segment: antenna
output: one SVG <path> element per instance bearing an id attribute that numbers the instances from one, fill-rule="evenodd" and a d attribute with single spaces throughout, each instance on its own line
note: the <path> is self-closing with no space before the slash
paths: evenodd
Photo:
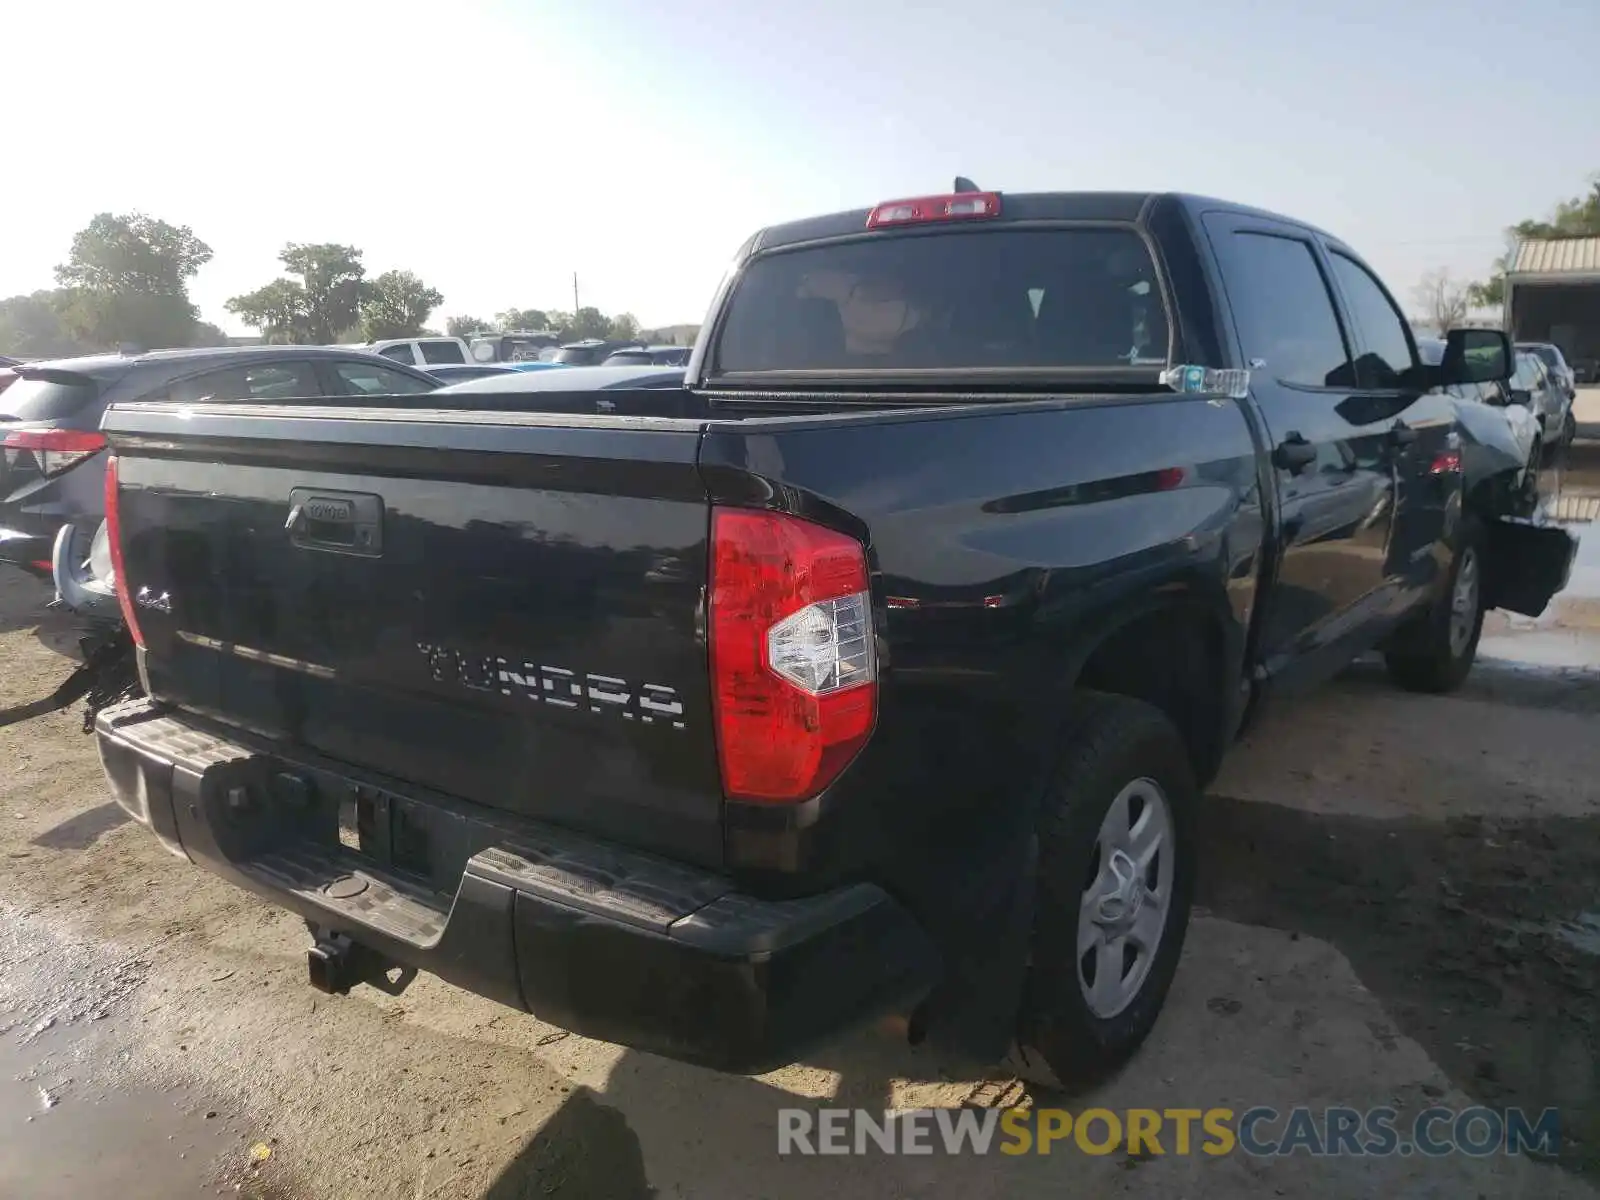
<path id="1" fill-rule="evenodd" d="M 968 193 L 976 193 L 982 190 L 974 183 L 965 177 L 959 176 L 955 178 L 953 191 L 957 194 Z"/>

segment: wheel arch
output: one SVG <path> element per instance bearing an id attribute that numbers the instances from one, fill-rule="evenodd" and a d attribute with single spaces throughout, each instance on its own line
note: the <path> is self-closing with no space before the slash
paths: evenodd
<path id="1" fill-rule="evenodd" d="M 1162 711 L 1182 735 L 1198 780 L 1209 783 L 1238 727 L 1246 701 L 1243 628 L 1221 588 L 1198 579 L 1180 578 L 1102 611 L 1083 625 L 1075 641 L 1062 682 L 1066 690 L 1086 689 L 1140 699 Z"/>

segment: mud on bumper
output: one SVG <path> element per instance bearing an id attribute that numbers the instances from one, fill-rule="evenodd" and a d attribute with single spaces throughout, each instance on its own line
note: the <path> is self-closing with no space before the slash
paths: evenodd
<path id="1" fill-rule="evenodd" d="M 782 1065 L 843 1028 L 913 1004 L 935 981 L 939 963 L 931 941 L 907 912 L 879 887 L 860 883 L 803 899 L 768 901 L 741 894 L 721 876 L 522 819 L 506 817 L 442 797 L 379 792 L 345 767 L 319 762 L 289 761 L 143 699 L 101 711 L 96 722 L 98 752 L 119 804 L 173 851 L 398 965 L 416 968 L 576 1032 L 720 1070 L 752 1074 Z M 414 811 L 436 851 L 433 879 L 382 865 L 341 837 L 340 806 L 364 791 Z"/>

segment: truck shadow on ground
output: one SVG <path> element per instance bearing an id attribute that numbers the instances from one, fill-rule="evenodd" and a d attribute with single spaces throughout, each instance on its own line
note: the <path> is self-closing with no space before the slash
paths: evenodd
<path id="1" fill-rule="evenodd" d="M 731 1197 L 820 1194 L 842 1161 L 828 1158 L 780 1158 L 778 1144 L 780 1109 L 859 1108 L 876 1113 L 908 1104 L 894 1092 L 894 1080 L 975 1079 L 981 1072 L 965 1063 L 948 1075 L 928 1054 L 878 1030 L 864 1028 L 805 1057 L 807 1066 L 840 1075 L 835 1093 L 816 1100 L 757 1078 L 742 1078 L 704 1071 L 639 1052 L 625 1053 L 612 1069 L 603 1092 L 578 1086 L 501 1171 L 481 1200 L 545 1200 L 550 1196 L 602 1200 L 641 1200 L 656 1196 Z M 994 1080 L 959 1084 L 964 1107 L 993 1107 L 1022 1101 L 1024 1085 L 996 1070 Z M 935 1137 L 928 1155 L 911 1161 L 923 1168 L 943 1172 L 940 1183 L 960 1195 L 963 1172 L 993 1170 L 981 1160 L 954 1161 Z M 640 1138 L 658 1149 L 666 1137 L 692 1142 L 648 1175 Z M 882 1159 L 872 1165 L 894 1177 L 904 1164 Z M 851 1189 L 871 1183 L 872 1175 L 857 1175 L 848 1194 L 866 1194 Z"/>
<path id="2" fill-rule="evenodd" d="M 1600 1171 L 1600 818 L 1551 818 L 1517 821 L 1465 816 L 1442 823 L 1320 814 L 1268 804 L 1210 796 L 1201 857 L 1206 866 L 1196 901 L 1214 914 L 1233 921 L 1307 934 L 1336 946 L 1406 1035 L 1416 1041 L 1465 1093 L 1487 1106 L 1561 1109 L 1561 1164 L 1591 1177 Z"/>
<path id="3" fill-rule="evenodd" d="M 105 834 L 127 822 L 129 818 L 119 805 L 111 801 L 75 814 L 31 840 L 32 845 L 50 849 L 87 849 Z"/>
<path id="4" fill-rule="evenodd" d="M 1314 937 L 1336 946 L 1393 1020 L 1474 1102 L 1538 1113 L 1551 1106 L 1561 1112 L 1561 1166 L 1589 1178 L 1600 1177 L 1600 829 L 1600 817 L 1523 820 L 1460 818 L 1446 823 L 1319 815 L 1272 804 L 1210 796 L 1202 860 L 1208 865 L 1197 900 L 1213 916 Z M 616 1064 L 603 1093 L 579 1087 L 506 1166 L 482 1200 L 564 1196 L 633 1199 L 661 1195 L 743 1195 L 762 1169 L 777 1169 L 777 1111 L 786 1107 L 896 1107 L 890 1081 L 897 1077 L 936 1079 L 942 1074 L 927 1057 L 887 1038 L 863 1034 L 806 1061 L 842 1076 L 837 1095 L 817 1102 L 764 1082 L 705 1075 L 641 1054 L 627 1054 Z M 696 1108 L 692 1178 L 649 1179 L 640 1140 L 657 1145 L 662 1131 L 653 1125 L 663 1104 Z M 999 1079 L 979 1085 L 962 1101 L 969 1106 L 1017 1103 L 1022 1085 Z M 941 1167 L 956 1184 L 965 1166 L 952 1162 Z M 1036 1094 L 1036 1103 L 1062 1103 L 1071 1097 Z M 1374 1027 L 1380 1044 L 1394 1033 Z"/>

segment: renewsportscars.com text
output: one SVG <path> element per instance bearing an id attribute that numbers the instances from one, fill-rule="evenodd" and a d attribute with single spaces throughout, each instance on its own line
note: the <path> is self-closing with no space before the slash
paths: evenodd
<path id="1" fill-rule="evenodd" d="M 785 1108 L 778 1111 L 778 1151 L 780 1155 L 948 1154 L 1049 1154 L 1055 1151 L 1093 1155 L 1225 1155 L 1343 1157 L 1532 1154 L 1551 1157 L 1559 1151 L 1560 1127 L 1558 1110 L 1547 1109 L 1532 1117 L 1520 1109 L 1433 1107 L 1403 1118 L 1395 1108 L 1298 1107 L 1283 1111 L 1259 1105 L 1239 1112 L 1229 1108 L 1087 1109 L 1080 1112 L 1051 1108 L 886 1110 Z"/>

